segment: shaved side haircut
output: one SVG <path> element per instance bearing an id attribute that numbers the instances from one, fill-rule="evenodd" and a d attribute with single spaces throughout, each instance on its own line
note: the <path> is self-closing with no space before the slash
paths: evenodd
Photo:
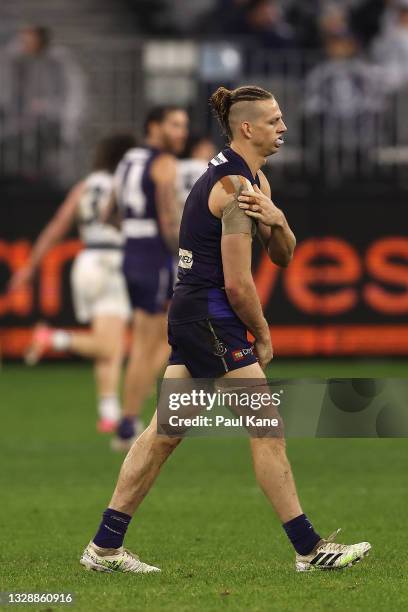
<path id="1" fill-rule="evenodd" d="M 231 90 L 224 87 L 219 87 L 210 98 L 210 103 L 215 113 L 224 132 L 229 140 L 232 140 L 232 134 L 231 123 L 236 123 L 240 120 L 251 119 L 251 112 L 255 118 L 257 112 L 256 105 L 249 103 L 264 100 L 275 100 L 272 93 L 260 87 L 254 86 L 246 86 Z"/>

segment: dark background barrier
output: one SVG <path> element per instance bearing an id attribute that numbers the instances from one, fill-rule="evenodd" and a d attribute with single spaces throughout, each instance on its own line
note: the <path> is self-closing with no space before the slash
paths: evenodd
<path id="1" fill-rule="evenodd" d="M 332 190 L 320 189 L 318 183 L 314 186 L 292 188 L 273 192 L 273 199 L 285 212 L 298 240 L 295 257 L 287 269 L 280 269 L 270 263 L 257 243 L 254 269 L 259 294 L 271 327 L 276 353 L 284 355 L 381 355 L 408 355 L 408 238 L 406 230 L 406 193 L 400 192 L 359 190 L 355 184 L 347 188 Z M 4 356 L 19 356 L 28 340 L 30 326 L 40 319 L 57 326 L 76 327 L 69 286 L 69 273 L 72 259 L 82 246 L 74 233 L 50 251 L 40 267 L 34 286 L 10 295 L 5 292 L 10 272 L 24 263 L 33 241 L 58 207 L 65 194 L 50 185 L 9 180 L 0 186 L 0 340 Z"/>
<path id="2" fill-rule="evenodd" d="M 276 349 L 282 354 L 374 355 L 408 354 L 408 239 L 406 228 L 407 206 L 404 192 L 385 190 L 359 190 L 354 182 L 348 186 L 334 190 L 320 189 L 318 184 L 302 192 L 296 190 L 272 193 L 274 200 L 284 209 L 297 238 L 295 257 L 287 269 L 279 270 L 269 262 L 265 255 L 258 256 L 255 276 L 262 303 L 273 329 Z"/>

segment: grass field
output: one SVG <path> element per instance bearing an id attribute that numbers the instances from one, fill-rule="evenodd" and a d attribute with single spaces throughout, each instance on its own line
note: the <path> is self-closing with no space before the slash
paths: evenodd
<path id="1" fill-rule="evenodd" d="M 245 438 L 186 439 L 168 462 L 151 494 L 143 503 L 130 528 L 126 546 L 139 553 L 142 559 L 162 567 L 161 575 L 114 575 L 85 572 L 77 562 L 84 546 L 94 534 L 102 511 L 106 507 L 122 459 L 108 450 L 108 438 L 96 434 L 91 369 L 86 365 L 46 365 L 30 370 L 7 364 L 0 373 L 1 438 L 0 503 L 0 591 L 74 592 L 76 610 L 210 611 L 215 610 L 285 611 L 312 610 L 406 610 L 408 605 L 408 563 L 405 534 L 407 503 L 408 443 L 407 439 L 352 439 L 288 440 L 288 448 L 304 508 L 323 536 L 342 526 L 341 541 L 370 540 L 374 549 L 366 561 L 345 572 L 294 574 L 293 553 L 278 522 L 254 480 Z M 303 376 L 407 376 L 407 362 L 308 362 L 276 362 L 272 373 L 278 377 Z M 30 609 L 51 610 L 57 606 L 44 604 Z"/>

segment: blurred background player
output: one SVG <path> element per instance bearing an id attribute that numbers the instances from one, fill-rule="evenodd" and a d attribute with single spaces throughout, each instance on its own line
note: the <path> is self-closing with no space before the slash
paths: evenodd
<path id="1" fill-rule="evenodd" d="M 28 263 L 14 274 L 10 282 L 10 290 L 16 290 L 33 279 L 34 275 L 46 253 L 69 232 L 76 220 L 85 249 L 75 258 L 71 275 L 73 300 L 76 317 L 80 323 L 91 323 L 92 332 L 70 332 L 59 329 L 53 329 L 44 324 L 37 325 L 33 333 L 31 344 L 26 354 L 26 362 L 33 366 L 48 350 L 69 351 L 95 360 L 95 375 L 98 399 L 99 430 L 103 432 L 113 431 L 121 414 L 118 396 L 118 387 L 123 355 L 124 331 L 130 312 L 126 286 L 122 275 L 123 239 L 120 231 L 111 225 L 100 222 L 100 216 L 112 197 L 113 187 L 113 173 L 125 153 L 136 144 L 131 134 L 117 134 L 106 138 L 98 144 L 91 174 L 73 187 L 53 218 L 40 235 L 34 245 Z"/>
<path id="2" fill-rule="evenodd" d="M 162 106 L 151 109 L 145 120 L 145 145 L 128 152 L 120 164 L 115 177 L 115 194 L 117 206 L 122 216 L 122 228 L 125 239 L 123 268 L 133 312 L 132 329 L 132 341 L 124 385 L 123 416 L 117 430 L 117 435 L 112 441 L 112 448 L 116 450 L 127 450 L 142 427 L 139 417 L 144 401 L 150 393 L 157 376 L 166 363 L 169 353 L 167 338 L 167 306 L 173 291 L 174 276 L 173 271 L 173 259 L 178 249 L 179 216 L 178 185 L 178 162 L 176 156 L 184 150 L 188 134 L 188 116 L 185 110 L 176 106 Z"/>
<path id="3" fill-rule="evenodd" d="M 206 170 L 210 161 L 216 153 L 216 148 L 210 137 L 201 135 L 192 135 L 188 141 L 184 157 L 179 162 L 178 166 L 179 170 L 180 190 L 180 197 L 182 208 L 194 184 Z"/>

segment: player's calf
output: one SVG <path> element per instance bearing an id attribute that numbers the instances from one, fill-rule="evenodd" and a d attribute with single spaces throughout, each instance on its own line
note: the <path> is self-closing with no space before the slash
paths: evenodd
<path id="1" fill-rule="evenodd" d="M 128 454 L 122 466 L 116 488 L 109 506 L 103 514 L 101 523 L 93 540 L 86 548 L 81 558 L 81 564 L 88 568 L 103 571 L 129 571 L 134 572 L 157 571 L 157 567 L 152 569 L 148 566 L 144 566 L 133 554 L 123 548 L 123 542 L 133 514 L 152 486 L 164 462 L 182 439 L 158 435 L 156 417 L 154 417 L 149 426 L 133 445 Z"/>

